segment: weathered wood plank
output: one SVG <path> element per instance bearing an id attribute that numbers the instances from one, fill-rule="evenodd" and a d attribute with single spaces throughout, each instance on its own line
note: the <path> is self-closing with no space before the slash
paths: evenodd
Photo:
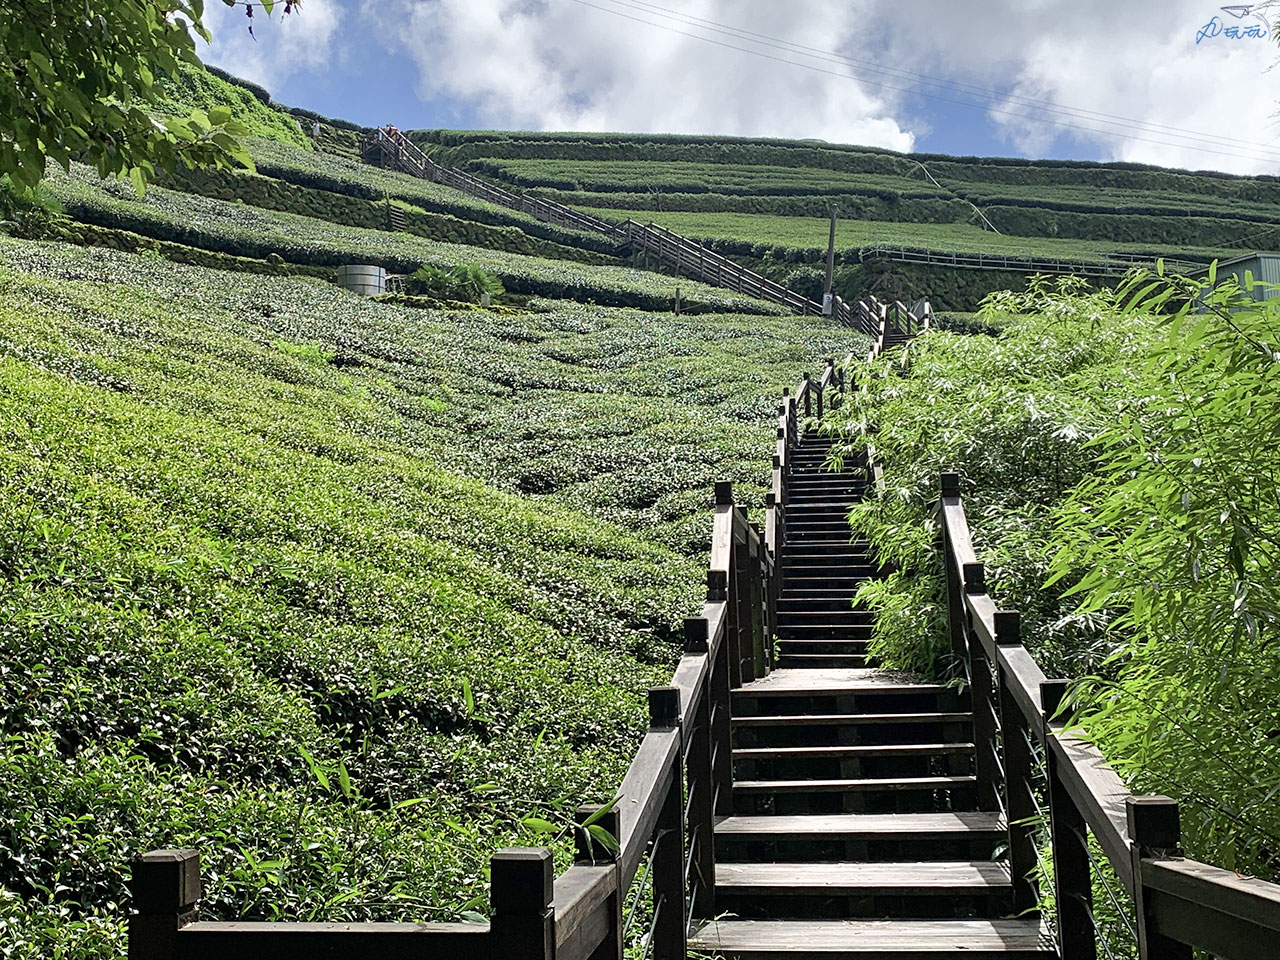
<path id="1" fill-rule="evenodd" d="M 972 718 L 971 714 L 960 712 L 930 712 L 926 713 L 861 713 L 746 716 L 732 718 L 735 726 L 746 727 L 789 725 L 799 726 L 826 725 L 936 724 L 969 722 Z"/>
<path id="2" fill-rule="evenodd" d="M 1006 828 L 1005 820 L 997 814 L 986 812 L 951 812 L 916 814 L 834 814 L 739 816 L 724 818 L 716 825 L 717 835 L 728 837 L 818 836 L 829 837 L 902 837 L 943 834 L 1003 834 Z"/>
<path id="3" fill-rule="evenodd" d="M 618 872 L 615 864 L 594 866 L 575 865 L 556 878 L 552 905 L 555 921 L 557 957 L 566 960 L 576 957 L 588 957 L 607 933 L 612 910 L 611 898 L 618 888 Z"/>
<path id="4" fill-rule="evenodd" d="M 934 756 L 940 754 L 963 754 L 972 752 L 975 745 L 971 742 L 952 742 L 948 743 L 794 747 L 760 747 L 735 749 L 733 753 L 734 760 L 745 760 L 827 758 L 854 759 L 864 757 L 881 757 Z"/>
<path id="5" fill-rule="evenodd" d="M 937 790 L 976 785 L 976 778 L 968 776 L 909 777 L 842 779 L 769 780 L 741 780 L 734 782 L 735 793 L 749 794 L 810 793 L 929 790 Z"/>
<path id="6" fill-rule="evenodd" d="M 225 960 L 229 957 L 270 957 L 274 960 L 313 960 L 317 958 L 345 959 L 354 956 L 376 956 L 381 960 L 417 960 L 426 955 L 461 955 L 473 960 L 488 960 L 492 955 L 488 924 L 339 923 L 196 922 L 178 930 L 178 956 L 184 960 Z"/>
<path id="7" fill-rule="evenodd" d="M 871 895 L 875 894 L 932 895 L 947 893 L 960 895 L 1007 890 L 1010 886 L 1009 870 L 1005 864 L 991 861 L 929 861 L 915 862 L 722 863 L 717 866 L 716 883 L 719 892 L 746 892 L 779 896 L 825 894 Z"/>
<path id="8" fill-rule="evenodd" d="M 1134 882 L 1127 824 L 1126 800 L 1133 794 L 1093 745 L 1068 732 L 1059 732 L 1047 738 L 1047 747 L 1054 752 L 1059 779 L 1097 839 L 1104 853 L 1131 894 Z"/>
<path id="9" fill-rule="evenodd" d="M 996 663 L 1001 672 L 1008 692 L 1023 715 L 1032 734 L 1038 737 L 1043 733 L 1043 711 L 1040 694 L 1040 685 L 1048 679 L 1026 648 L 1020 644 L 1015 646 L 1000 646 L 996 653 Z"/>
<path id="10" fill-rule="evenodd" d="M 815 695 L 853 693 L 884 694 L 940 694 L 946 691 L 946 687 L 939 684 L 915 683 L 904 680 L 904 674 L 879 669 L 857 668 L 822 668 L 818 669 L 781 669 L 733 691 L 736 697 L 767 697 L 781 695 L 810 694 Z"/>
<path id="11" fill-rule="evenodd" d="M 1023 950 L 1029 956 L 1048 958 L 1055 956 L 1048 932 L 1035 920 L 832 920 L 790 921 L 765 920 L 761 921 L 720 921 L 703 926 L 690 941 L 690 948 L 714 955 L 719 952 L 774 957 L 804 957 L 826 954 L 879 956 L 889 952 L 912 956 L 953 960 L 957 954 L 969 957 L 979 956 L 978 951 L 1001 955 Z"/>
<path id="12" fill-rule="evenodd" d="M 1280 885 L 1187 859 L 1142 860 L 1142 881 L 1148 888 L 1200 904 L 1204 908 L 1223 917 L 1235 917 L 1254 927 L 1257 935 L 1280 932 Z M 1273 951 L 1276 947 L 1275 940 L 1267 943 Z M 1157 911 L 1157 919 L 1163 923 L 1162 913 Z"/>
<path id="13" fill-rule="evenodd" d="M 680 731 L 675 729 L 650 729 L 643 740 L 618 791 L 618 808 L 621 822 L 620 883 L 623 888 L 630 886 L 658 820 L 662 801 L 670 784 L 675 761 L 680 752 Z"/>

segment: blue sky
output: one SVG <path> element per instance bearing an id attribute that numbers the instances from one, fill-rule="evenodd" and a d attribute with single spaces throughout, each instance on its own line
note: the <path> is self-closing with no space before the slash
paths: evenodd
<path id="1" fill-rule="evenodd" d="M 209 8 L 215 44 L 202 52 L 207 60 L 267 86 L 278 100 L 360 122 L 415 127 L 612 130 L 819 138 L 925 152 L 1135 161 L 1201 169 L 1280 173 L 1280 73 L 1268 72 L 1280 50 L 1265 32 L 1280 4 L 1261 4 L 1241 19 L 1212 2 L 1189 0 L 1120 6 L 1112 0 L 975 0 L 423 0 L 304 0 L 301 14 L 255 21 L 256 40 L 249 37 L 242 8 Z"/>

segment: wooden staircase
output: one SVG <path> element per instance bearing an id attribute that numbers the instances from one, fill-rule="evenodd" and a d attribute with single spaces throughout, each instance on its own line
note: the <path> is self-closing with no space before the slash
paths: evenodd
<path id="1" fill-rule="evenodd" d="M 851 540 L 845 514 L 863 495 L 865 472 L 855 463 L 838 472 L 824 469 L 830 443 L 805 433 L 789 458 L 784 511 L 787 518 L 776 623 L 778 669 L 731 692 L 733 789 L 732 814 L 716 819 L 715 919 L 698 927 L 689 942 L 690 952 L 733 960 L 775 958 L 868 958 L 1048 960 L 1057 956 L 1038 919 L 1014 917 L 1009 867 L 995 856 L 1009 841 L 1002 814 L 977 808 L 972 717 L 967 696 L 953 689 L 867 666 L 872 616 L 851 604 L 857 585 L 879 572 L 866 544 Z"/>

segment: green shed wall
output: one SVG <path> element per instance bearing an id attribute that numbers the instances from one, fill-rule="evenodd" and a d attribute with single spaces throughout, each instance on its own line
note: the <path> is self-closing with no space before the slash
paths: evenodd
<path id="1" fill-rule="evenodd" d="M 1274 254 L 1248 258 L 1237 263 L 1219 267 L 1219 277 L 1229 274 L 1236 276 L 1242 288 L 1246 271 L 1250 272 L 1254 280 L 1258 282 L 1280 285 L 1280 254 Z M 1255 287 L 1253 294 L 1254 298 L 1259 300 L 1280 298 L 1280 289 L 1266 289 Z"/>

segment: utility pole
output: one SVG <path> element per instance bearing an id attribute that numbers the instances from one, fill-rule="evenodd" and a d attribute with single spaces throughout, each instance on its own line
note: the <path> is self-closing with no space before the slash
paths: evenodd
<path id="1" fill-rule="evenodd" d="M 836 220 L 838 212 L 838 206 L 833 201 L 830 205 L 830 226 L 825 283 L 822 310 L 823 315 L 828 316 L 832 315 L 833 309 L 833 288 Z"/>

